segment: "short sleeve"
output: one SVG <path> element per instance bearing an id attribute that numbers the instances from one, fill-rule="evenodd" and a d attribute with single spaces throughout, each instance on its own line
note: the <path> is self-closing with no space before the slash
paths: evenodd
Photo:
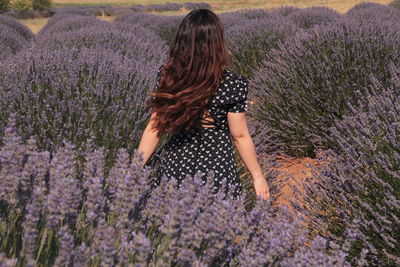
<path id="1" fill-rule="evenodd" d="M 246 112 L 248 109 L 248 102 L 247 98 L 248 94 L 248 84 L 247 79 L 240 75 L 237 80 L 235 86 L 234 90 L 235 94 L 235 100 L 234 102 L 227 105 L 227 112 L 231 112 L 235 113 Z"/>

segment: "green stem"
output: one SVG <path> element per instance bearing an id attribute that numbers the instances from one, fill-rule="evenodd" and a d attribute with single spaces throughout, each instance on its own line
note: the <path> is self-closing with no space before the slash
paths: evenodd
<path id="1" fill-rule="evenodd" d="M 44 247 L 47 237 L 47 233 L 48 229 L 46 227 L 42 236 L 40 246 L 37 254 L 36 261 L 37 263 L 39 259 Z"/>

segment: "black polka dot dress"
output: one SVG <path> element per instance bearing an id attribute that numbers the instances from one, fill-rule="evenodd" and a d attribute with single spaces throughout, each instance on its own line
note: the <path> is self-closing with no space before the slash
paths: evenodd
<path id="1" fill-rule="evenodd" d="M 164 146 L 160 155 L 160 167 L 159 174 L 167 176 L 169 178 L 175 177 L 179 184 L 189 175 L 193 176 L 196 172 L 200 171 L 206 174 L 210 171 L 214 171 L 214 193 L 217 192 L 221 185 L 221 180 L 225 177 L 229 186 L 233 192 L 235 198 L 242 194 L 242 185 L 236 168 L 236 164 L 234 156 L 234 147 L 228 127 L 227 116 L 228 112 L 238 113 L 247 111 L 248 105 L 247 101 L 248 87 L 247 81 L 243 76 L 224 69 L 221 83 L 212 98 L 207 104 L 208 110 L 213 119 L 212 127 L 204 127 L 189 133 L 181 133 L 172 135 L 168 142 Z M 160 81 L 162 65 L 157 73 L 157 87 Z"/>

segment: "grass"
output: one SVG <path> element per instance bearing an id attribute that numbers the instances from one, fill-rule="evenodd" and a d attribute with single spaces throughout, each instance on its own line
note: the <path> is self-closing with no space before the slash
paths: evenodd
<path id="1" fill-rule="evenodd" d="M 213 1 L 204 1 L 211 5 L 215 13 L 219 13 L 229 11 L 245 8 L 261 8 L 272 9 L 284 6 L 293 6 L 303 8 L 314 6 L 325 6 L 336 10 L 341 13 L 347 12 L 350 8 L 359 3 L 366 2 L 361 0 L 347 0 L 343 1 L 337 0 L 261 0 L 257 1 L 231 0 L 215 0 Z M 124 6 L 156 4 L 175 3 L 182 3 L 190 1 L 188 0 L 173 0 L 169 1 L 161 0 L 127 0 L 121 1 L 99 0 L 53 0 L 54 7 L 73 6 L 88 6 L 101 5 Z M 48 18 L 38 18 L 36 19 L 31 19 L 19 20 L 26 25 L 36 34 L 47 22 Z M 159 13 L 155 12 L 151 12 L 149 13 L 168 15 L 178 15 L 187 14 L 189 10 L 181 10 L 177 11 L 171 11 Z M 391 2 L 391 0 L 377 0 L 372 2 L 383 4 L 387 4 Z M 102 16 L 98 18 L 109 21 L 113 20 L 113 17 L 104 17 Z"/>

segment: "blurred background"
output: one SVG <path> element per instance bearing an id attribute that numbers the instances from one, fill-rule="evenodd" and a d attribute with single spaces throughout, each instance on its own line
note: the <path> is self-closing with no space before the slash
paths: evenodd
<path id="1" fill-rule="evenodd" d="M 285 6 L 291 6 L 301 8 L 305 8 L 317 6 L 322 6 L 331 8 L 341 13 L 345 13 L 354 6 L 366 1 L 354 0 L 339 1 L 335 0 L 271 0 L 246 1 L 238 0 L 219 0 L 199 2 L 188 2 L 185 0 L 167 1 L 163 0 L 152 0 L 148 1 L 134 0 L 51 0 L 1 0 L 0 7 L 0 12 L 3 6 L 8 5 L 7 15 L 10 15 L 29 27 L 36 34 L 47 22 L 49 17 L 58 9 L 71 7 L 92 8 L 97 7 L 99 10 L 97 14 L 99 18 L 110 21 L 114 20 L 117 15 L 120 15 L 121 11 L 103 9 L 106 7 L 111 7 L 122 8 L 147 13 L 167 15 L 180 15 L 188 13 L 192 8 L 199 7 L 204 7 L 211 8 L 214 12 L 218 13 L 250 8 L 274 9 Z M 387 4 L 391 2 L 390 0 L 379 0 L 375 1 L 367 1 L 382 4 Z M 39 2 L 39 6 L 32 8 L 32 2 Z"/>
<path id="2" fill-rule="evenodd" d="M 251 1 L 235 0 L 216 0 L 212 1 L 202 1 L 211 5 L 214 11 L 218 12 L 243 8 L 274 8 L 287 5 L 304 8 L 304 7 L 319 6 L 325 6 L 333 8 L 340 12 L 345 12 L 353 6 L 364 1 L 356 0 L 336 1 L 338 0 L 286 0 L 283 1 L 279 0 L 255 0 Z M 55 7 L 59 6 L 82 5 L 108 5 L 119 6 L 142 5 L 167 4 L 170 3 L 184 3 L 188 1 L 184 0 L 169 1 L 161 0 L 142 1 L 132 0 L 117 0 L 115 1 L 109 0 L 53 0 Z M 387 0 L 379 0 L 377 1 L 371 1 L 383 4 L 391 2 Z M 185 13 L 185 10 L 180 10 L 170 13 Z"/>

